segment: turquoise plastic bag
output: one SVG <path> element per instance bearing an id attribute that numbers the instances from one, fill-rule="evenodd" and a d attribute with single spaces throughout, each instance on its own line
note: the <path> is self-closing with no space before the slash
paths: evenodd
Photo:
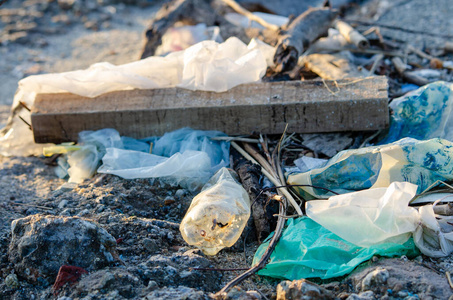
<path id="1" fill-rule="evenodd" d="M 271 255 L 270 261 L 265 268 L 259 271 L 258 274 L 271 277 L 292 280 L 296 280 L 304 278 L 317 278 L 326 279 L 338 277 L 349 274 L 352 271 L 360 264 L 377 255 L 385 257 L 392 257 L 405 255 L 409 257 L 414 257 L 420 254 L 411 237 L 405 244 L 385 243 L 374 245 L 368 248 L 360 247 L 346 241 L 331 232 L 307 217 L 303 217 L 296 219 L 289 219 L 281 237 L 275 249 Z M 264 253 L 268 246 L 270 237 L 257 250 L 254 257 L 253 264 L 256 264 Z"/>
<path id="2" fill-rule="evenodd" d="M 438 138 L 425 141 L 421 141 L 411 138 L 406 138 L 391 144 L 342 151 L 329 160 L 324 167 L 311 170 L 307 172 L 289 175 L 287 182 L 292 185 L 311 185 L 326 188 L 341 194 L 372 188 L 387 187 L 393 182 L 409 182 L 418 185 L 417 193 L 422 192 L 438 180 L 445 181 L 453 180 L 453 142 Z M 295 187 L 296 191 L 303 197 L 308 200 L 315 198 L 327 198 L 334 195 L 326 190 L 306 186 L 304 187 Z"/>

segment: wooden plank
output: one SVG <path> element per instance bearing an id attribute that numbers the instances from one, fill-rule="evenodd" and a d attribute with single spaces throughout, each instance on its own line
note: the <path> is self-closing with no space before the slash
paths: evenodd
<path id="1" fill-rule="evenodd" d="M 123 135 L 139 138 L 157 135 L 184 127 L 206 130 L 220 130 L 230 135 L 249 134 L 254 131 L 270 134 L 282 133 L 287 123 L 289 132 L 309 133 L 314 132 L 356 131 L 384 129 L 389 124 L 387 78 L 383 76 L 357 79 L 347 79 L 339 81 L 293 81 L 258 83 L 241 85 L 223 93 L 197 91 L 175 88 L 148 90 L 132 90 L 112 92 L 93 98 L 87 98 L 72 94 L 37 94 L 31 116 L 34 136 L 36 143 L 76 141 L 80 131 L 107 128 L 115 128 Z"/>

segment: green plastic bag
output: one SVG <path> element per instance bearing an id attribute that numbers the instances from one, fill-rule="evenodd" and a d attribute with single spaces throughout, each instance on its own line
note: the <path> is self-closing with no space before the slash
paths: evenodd
<path id="1" fill-rule="evenodd" d="M 292 280 L 296 280 L 304 278 L 318 278 L 325 279 L 338 277 L 348 274 L 361 263 L 370 259 L 375 255 L 390 257 L 405 255 L 409 257 L 414 257 L 420 254 L 411 237 L 405 244 L 385 243 L 374 245 L 368 248 L 360 247 L 346 241 L 324 228 L 306 216 L 298 219 L 289 219 L 281 237 L 272 254 L 269 262 L 264 269 L 260 270 L 257 274 L 271 277 Z M 270 237 L 257 250 L 254 257 L 253 264 L 256 264 L 264 253 L 268 246 Z"/>

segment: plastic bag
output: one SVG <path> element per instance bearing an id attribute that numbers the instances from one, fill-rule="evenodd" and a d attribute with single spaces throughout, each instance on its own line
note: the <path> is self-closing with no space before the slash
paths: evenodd
<path id="1" fill-rule="evenodd" d="M 427 205 L 419 208 L 419 210 L 421 221 L 414 234 L 414 242 L 423 254 L 433 257 L 445 257 L 453 253 L 453 216 L 442 216 L 434 213 L 433 205 Z"/>
<path id="2" fill-rule="evenodd" d="M 418 194 L 439 180 L 446 181 L 453 179 L 453 143 L 442 139 L 433 139 L 426 141 L 420 141 L 410 138 L 406 138 L 388 145 L 367 147 L 359 149 L 342 151 L 329 160 L 325 167 L 302 173 L 289 175 L 287 182 L 292 185 L 305 184 L 317 186 L 329 189 L 341 194 L 370 188 L 387 187 L 394 181 L 409 182 L 418 185 Z M 295 187 L 298 193 L 307 199 L 320 198 L 326 198 L 333 195 L 325 190 L 308 187 Z"/>
<path id="3" fill-rule="evenodd" d="M 250 200 L 246 191 L 233 177 L 228 169 L 222 168 L 215 174 L 203 188 L 202 192 L 193 199 L 189 208 L 180 225 L 180 231 L 185 241 L 190 245 L 195 246 L 203 251 L 206 255 L 215 255 L 222 249 L 234 245 L 239 238 L 250 216 Z"/>
<path id="4" fill-rule="evenodd" d="M 389 257 L 405 255 L 409 257 L 415 257 L 419 253 L 411 238 L 405 244 L 387 243 L 383 243 L 364 248 L 355 245 L 344 240 L 307 217 L 303 217 L 296 219 L 289 219 L 280 239 L 274 250 L 266 267 L 258 272 L 259 275 L 295 280 L 305 278 L 318 278 L 325 279 L 337 277 L 345 275 L 349 273 L 357 266 L 361 263 L 370 259 L 375 255 Z M 268 246 L 270 236 L 267 241 L 260 245 L 254 256 L 253 265 L 257 263 L 265 251 Z"/>
<path id="5" fill-rule="evenodd" d="M 420 220 L 417 209 L 408 206 L 409 202 L 415 195 L 417 190 L 417 186 L 413 184 L 405 182 L 394 182 L 387 188 L 377 188 L 330 197 L 328 200 L 316 200 L 308 201 L 306 211 L 308 217 L 349 242 L 362 247 L 367 247 L 387 241 L 401 244 L 407 241 L 415 230 Z"/>
<path id="6" fill-rule="evenodd" d="M 155 55 L 165 55 L 172 52 L 179 51 L 186 49 L 191 46 L 199 42 L 206 40 L 212 40 L 220 43 L 224 41 L 220 35 L 220 28 L 217 26 L 213 26 L 207 27 L 205 23 L 201 23 L 191 26 L 182 26 L 169 28 L 164 34 L 161 39 L 162 41 L 161 45 L 156 48 Z"/>
<path id="7" fill-rule="evenodd" d="M 381 141 L 381 144 L 390 143 L 405 137 L 410 137 L 418 139 L 429 139 L 438 137 L 453 141 L 453 117 L 452 113 L 453 105 L 453 83 L 439 81 L 426 85 L 399 98 L 393 100 L 389 105 L 393 112 L 389 132 L 386 138 Z"/>
<path id="8" fill-rule="evenodd" d="M 222 167 L 229 166 L 229 143 L 225 141 L 214 141 L 209 138 L 226 135 L 222 132 L 194 130 L 189 128 L 184 128 L 166 134 L 160 138 L 156 137 L 147 138 L 154 142 L 153 154 L 148 153 L 150 148 L 147 142 L 125 137 L 121 137 L 115 129 L 104 129 L 96 131 L 84 131 L 79 134 L 79 145 L 65 144 L 44 148 L 44 154 L 48 156 L 57 153 L 67 154 L 59 159 L 59 167 L 57 171 L 60 177 L 70 176 L 69 181 L 78 183 L 93 176 L 95 172 L 113 174 L 127 179 L 144 178 L 161 178 L 166 182 L 172 185 L 180 185 L 192 191 L 199 190 L 206 181 L 218 170 Z M 99 167 L 101 160 L 103 164 Z"/>
<path id="9" fill-rule="evenodd" d="M 207 153 L 200 151 L 193 151 L 187 150 L 181 153 L 174 153 L 170 158 L 137 151 L 112 148 L 108 148 L 106 154 L 102 159 L 102 163 L 97 172 L 116 175 L 126 179 L 149 178 L 159 178 L 171 185 L 175 186 L 179 185 L 192 191 L 199 190 L 212 174 L 211 160 Z"/>

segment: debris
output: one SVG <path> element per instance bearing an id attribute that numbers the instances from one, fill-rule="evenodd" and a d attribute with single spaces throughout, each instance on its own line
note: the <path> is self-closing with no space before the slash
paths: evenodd
<path id="1" fill-rule="evenodd" d="M 453 106 L 453 84 L 446 82 L 434 82 L 393 100 L 389 105 L 393 112 L 391 117 L 390 128 L 388 134 L 380 143 L 384 144 L 393 142 L 405 137 L 410 137 L 423 140 L 439 137 L 453 142 L 453 116 L 452 112 Z"/>
<path id="2" fill-rule="evenodd" d="M 329 8 L 311 8 L 286 25 L 279 34 L 279 39 L 274 58 L 275 70 L 277 72 L 291 71 L 298 63 L 299 56 L 303 54 L 310 44 L 320 37 L 326 34 L 337 14 L 337 13 Z"/>
<path id="3" fill-rule="evenodd" d="M 335 23 L 335 27 L 346 40 L 350 43 L 361 49 L 368 48 L 370 45 L 368 40 L 362 35 L 348 24 L 346 22 L 339 20 L 338 19 Z"/>
<path id="4" fill-rule="evenodd" d="M 65 217 L 47 216 L 39 214 L 20 219 L 14 220 L 11 227 L 12 237 L 8 252 L 10 261 L 14 264 L 16 273 L 33 283 L 42 282 L 52 283 L 62 265 L 71 264 L 89 270 L 94 270 L 105 266 L 113 262 L 117 257 L 115 240 L 108 232 L 92 222 L 78 217 Z"/>
<path id="5" fill-rule="evenodd" d="M 349 273 L 358 265 L 376 255 L 388 257 L 405 255 L 409 257 L 414 257 L 419 253 L 411 238 L 404 245 L 389 242 L 375 245 L 367 248 L 363 248 L 350 243 L 331 232 L 307 217 L 287 220 L 286 226 L 280 239 L 270 257 L 270 261 L 263 270 L 258 271 L 258 275 L 268 276 L 278 278 L 284 278 L 290 280 L 297 280 L 303 278 L 318 278 L 325 279 L 339 277 Z M 261 258 L 268 245 L 269 241 L 265 241 L 258 249 L 255 254 L 253 265 Z"/>
<path id="6" fill-rule="evenodd" d="M 417 227 L 420 221 L 419 215 L 416 209 L 407 205 L 415 195 L 417 190 L 417 186 L 407 182 L 392 182 L 388 188 L 374 188 L 352 193 L 343 194 L 331 197 L 327 200 L 312 200 L 307 202 L 307 216 L 322 226 L 349 242 L 362 247 L 367 247 L 388 241 L 401 244 L 405 243 L 410 237 Z M 335 218 L 331 218 L 334 214 Z"/>
<path id="7" fill-rule="evenodd" d="M 294 188 L 298 193 L 306 199 L 321 198 L 332 196 L 330 192 L 309 186 L 312 185 L 329 189 L 338 193 L 345 193 L 380 187 L 387 187 L 394 181 L 406 181 L 418 185 L 417 193 L 420 193 L 439 180 L 446 181 L 453 179 L 453 162 L 449 159 L 453 154 L 453 143 L 442 139 L 418 140 L 411 138 L 405 138 L 393 143 L 379 146 L 373 146 L 342 151 L 335 156 L 322 168 L 303 173 L 289 175 L 287 181 L 291 185 L 310 185 Z"/>
<path id="8" fill-rule="evenodd" d="M 233 175 L 238 176 L 228 169 L 222 168 L 209 180 L 203 188 L 201 193 L 194 198 L 186 214 L 181 222 L 180 229 L 182 236 L 187 243 L 201 249 L 206 255 L 215 255 L 222 249 L 234 245 L 239 238 L 250 216 L 250 200 L 247 193 L 244 189 L 236 180 Z"/>
<path id="9" fill-rule="evenodd" d="M 304 299 L 322 299 L 327 300 L 335 298 L 333 294 L 328 290 L 320 286 L 305 279 L 289 281 L 283 281 L 278 284 L 277 289 L 277 296 L 276 300 L 281 300 Z"/>
<path id="10" fill-rule="evenodd" d="M 290 132 L 326 132 L 371 130 L 382 129 L 388 126 L 388 85 L 385 77 L 369 77 L 358 79 L 347 79 L 339 81 L 305 81 L 271 82 L 242 85 L 223 93 L 218 93 L 180 89 L 166 89 L 119 91 L 102 95 L 92 99 L 69 94 L 40 94 L 35 101 L 32 116 L 33 135 L 36 142 L 54 142 L 75 141 L 80 131 L 107 128 L 115 128 L 123 135 L 135 138 L 142 138 L 152 135 L 161 135 L 167 132 L 185 127 L 209 130 L 218 130 L 230 135 L 247 134 L 253 131 L 258 131 L 264 134 L 281 134 L 287 125 Z M 22 140 L 31 133 L 28 129 L 23 135 Z M 126 103 L 123 98 L 129 99 Z"/>
<path id="11" fill-rule="evenodd" d="M 221 0 L 235 10 L 237 12 L 247 17 L 250 21 L 254 21 L 258 23 L 267 29 L 273 30 L 275 31 L 279 30 L 279 27 L 273 24 L 271 24 L 267 22 L 263 19 L 245 9 L 235 1 L 233 0 Z"/>
<path id="12" fill-rule="evenodd" d="M 88 274 L 88 272 L 84 269 L 79 267 L 63 265 L 64 266 L 61 266 L 59 270 L 54 284 L 52 288 L 54 290 L 54 294 L 58 294 L 60 289 L 66 284 L 69 283 L 73 285 L 74 284 L 78 281 L 83 274 Z"/>
<path id="13" fill-rule="evenodd" d="M 414 72 L 407 71 L 407 67 L 399 57 L 393 57 L 392 59 L 393 65 L 394 63 L 395 68 L 402 77 L 409 82 L 421 86 L 425 85 L 429 83 L 429 81 L 424 78 L 413 73 Z"/>
<path id="14" fill-rule="evenodd" d="M 320 76 L 321 78 L 329 80 L 338 80 L 348 78 L 361 78 L 366 77 L 366 73 L 358 71 L 356 66 L 351 63 L 348 58 L 343 55 L 339 54 L 311 54 L 303 57 L 302 62 L 305 63 L 305 67 Z"/>
<path id="15" fill-rule="evenodd" d="M 312 134 L 308 133 L 299 135 L 302 139 L 302 144 L 309 149 L 316 153 L 324 155 L 328 157 L 332 157 L 339 152 L 348 148 L 353 144 L 353 140 L 350 133 L 344 132 L 346 133 L 328 133 L 318 134 L 320 133 Z"/>

